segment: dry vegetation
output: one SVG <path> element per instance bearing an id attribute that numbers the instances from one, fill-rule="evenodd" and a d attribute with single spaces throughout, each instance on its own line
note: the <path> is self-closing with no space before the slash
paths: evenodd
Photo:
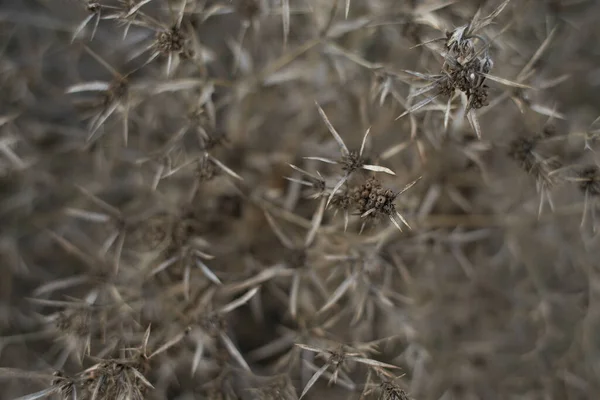
<path id="1" fill-rule="evenodd" d="M 600 173 L 599 163 L 600 106 L 600 3 L 594 0 L 9 0 L 0 4 L 0 399 L 203 399 L 558 400 L 597 399 L 600 392 Z"/>

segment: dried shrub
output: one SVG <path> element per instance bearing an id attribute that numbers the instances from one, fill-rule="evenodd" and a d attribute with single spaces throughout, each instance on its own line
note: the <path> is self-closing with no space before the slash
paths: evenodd
<path id="1" fill-rule="evenodd" d="M 324 399 L 436 400 L 441 399 L 594 399 L 600 391 L 598 287 L 600 169 L 597 155 L 599 133 L 597 44 L 599 3 L 592 1 L 198 0 L 7 0 L 0 5 L 0 383 L 0 399 Z"/>

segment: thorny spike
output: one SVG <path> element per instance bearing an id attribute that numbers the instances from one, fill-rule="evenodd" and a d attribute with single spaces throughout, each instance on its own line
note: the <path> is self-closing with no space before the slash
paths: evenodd
<path id="1" fill-rule="evenodd" d="M 151 324 L 150 324 L 145 332 L 142 344 L 142 354 L 146 356 L 147 356 L 148 344 L 150 336 L 151 330 Z"/>
<path id="2" fill-rule="evenodd" d="M 328 207 L 330 203 L 334 196 L 337 192 L 344 184 L 348 179 L 349 178 L 348 175 L 346 175 L 340 180 L 339 180 L 335 187 L 332 190 L 327 200 L 326 207 Z"/>
<path id="3" fill-rule="evenodd" d="M 363 169 L 376 172 L 382 172 L 386 173 L 390 175 L 397 175 L 392 170 L 386 167 L 374 165 L 370 165 L 366 164 L 362 166 L 362 170 Z"/>
<path id="4" fill-rule="evenodd" d="M 479 9 L 471 21 L 468 26 L 468 33 L 473 34 L 478 31 L 484 28 L 488 25 L 492 23 L 495 18 L 503 11 L 511 0 L 506 0 L 501 4 L 491 13 L 487 17 L 480 19 L 479 16 L 481 12 L 481 9 Z"/>
<path id="5" fill-rule="evenodd" d="M 129 17 L 133 16 L 133 14 L 137 13 L 141 8 L 142 7 L 152 1 L 153 0 L 140 0 L 138 3 L 133 6 L 125 16 L 125 18 L 129 18 Z"/>
<path id="6" fill-rule="evenodd" d="M 279 240 L 286 248 L 291 249 L 295 247 L 293 243 L 289 238 L 282 230 L 269 213 L 265 211 L 264 214 L 271 228 Z"/>
<path id="7" fill-rule="evenodd" d="M 312 219 L 311 228 L 307 234 L 305 242 L 305 247 L 308 248 L 312 244 L 315 237 L 320 226 L 326 206 L 325 200 L 326 199 L 322 198 L 319 204 L 319 206 Z"/>
<path id="8" fill-rule="evenodd" d="M 354 274 L 349 276 L 339 285 L 325 305 L 324 304 L 318 312 L 322 313 L 326 311 L 336 304 L 339 299 L 349 290 L 354 283 L 356 279 L 356 274 Z"/>
<path id="9" fill-rule="evenodd" d="M 100 13 L 98 12 L 99 13 L 94 13 L 87 16 L 75 29 L 71 39 L 71 43 L 75 43 L 74 42 L 77 37 L 89 22 L 94 18 L 96 18 L 94 29 L 91 36 L 90 40 L 93 40 L 100 18 Z"/>
<path id="10" fill-rule="evenodd" d="M 197 341 L 192 364 L 191 375 L 193 376 L 195 373 L 199 365 L 203 355 L 204 349 L 204 347 L 201 339 Z"/>
<path id="11" fill-rule="evenodd" d="M 482 139 L 481 127 L 480 126 L 475 110 L 469 110 L 467 113 L 467 117 L 469 121 L 469 122 L 476 134 L 478 139 Z"/>
<path id="12" fill-rule="evenodd" d="M 300 400 L 305 396 L 310 389 L 317 381 L 320 377 L 326 370 L 329 366 L 328 364 L 325 364 L 316 371 L 312 376 L 305 386 L 303 390 L 299 399 Z"/>
<path id="13" fill-rule="evenodd" d="M 185 331 L 177 335 L 172 339 L 167 342 L 156 350 L 150 355 L 147 357 L 150 359 L 176 345 L 188 335 L 191 329 L 189 327 L 185 329 Z"/>
<path id="14" fill-rule="evenodd" d="M 426 98 L 415 104 L 395 119 L 397 120 L 401 119 L 401 118 L 418 110 L 422 108 L 435 100 L 439 95 L 437 95 L 430 97 Z"/>
<path id="15" fill-rule="evenodd" d="M 301 277 L 299 273 L 300 272 L 296 272 L 293 277 L 291 289 L 290 294 L 289 307 L 290 313 L 293 319 L 296 319 L 297 315 L 298 305 L 298 295 L 300 284 Z"/>
<path id="16" fill-rule="evenodd" d="M 255 287 L 239 298 L 233 301 L 222 308 L 219 312 L 221 314 L 226 314 L 238 308 L 247 303 L 250 299 L 256 295 L 259 290 L 259 287 Z"/>
<path id="17" fill-rule="evenodd" d="M 390 220 L 396 227 L 400 232 L 404 232 L 403 231 L 401 227 L 398 223 L 391 214 L 389 217 Z M 400 217 L 400 214 L 397 215 Z"/>
<path id="18" fill-rule="evenodd" d="M 101 65 L 108 71 L 116 78 L 123 78 L 123 76 L 112 66 L 103 58 L 95 52 L 89 47 L 89 46 L 85 45 L 83 47 L 85 51 L 89 54 Z"/>
<path id="19" fill-rule="evenodd" d="M 420 176 L 405 186 L 398 194 L 399 195 L 403 194 L 405 192 L 411 188 L 422 179 L 422 176 Z"/>
<path id="20" fill-rule="evenodd" d="M 105 214 L 74 208 L 67 207 L 64 211 L 65 215 L 93 222 L 104 223 L 108 222 L 110 220 L 110 216 Z"/>
<path id="21" fill-rule="evenodd" d="M 236 173 L 217 159 L 211 155 L 207 153 L 206 152 L 206 157 L 216 164 L 216 165 L 229 175 L 238 180 L 243 181 L 243 178 Z"/>
<path id="22" fill-rule="evenodd" d="M 290 31 L 290 7 L 289 0 L 282 0 L 282 13 L 283 35 L 283 46 L 285 50 L 287 47 L 288 39 Z"/>
<path id="23" fill-rule="evenodd" d="M 218 285 L 222 285 L 222 283 L 218 277 L 214 274 L 210 268 L 200 260 L 196 258 L 196 264 L 198 268 L 200 268 L 203 273 L 209 280 Z"/>
<path id="24" fill-rule="evenodd" d="M 321 117 L 325 123 L 329 131 L 332 135 L 340 147 L 343 155 L 347 155 L 350 153 L 342 138 L 333 126 L 325 113 L 319 104 L 315 101 L 319 113 Z"/>
<path id="25" fill-rule="evenodd" d="M 324 162 L 330 164 L 338 164 L 338 162 L 337 161 L 326 158 L 320 157 L 314 157 L 310 156 L 308 157 L 304 157 L 304 159 L 311 160 L 319 161 Z"/>
<path id="26" fill-rule="evenodd" d="M 182 23 L 185 12 L 185 8 L 187 4 L 187 0 L 181 0 L 181 4 L 180 9 L 177 16 L 176 25 L 174 25 L 178 28 L 180 28 Z"/>
<path id="27" fill-rule="evenodd" d="M 366 131 L 363 137 L 359 153 L 359 157 L 362 157 L 364 152 L 366 142 L 371 129 L 371 127 L 369 127 Z"/>
<path id="28" fill-rule="evenodd" d="M 16 400 L 36 400 L 48 397 L 59 392 L 61 388 L 55 387 L 51 387 L 32 394 L 27 395 L 13 399 Z"/>
<path id="29" fill-rule="evenodd" d="M 220 337 L 228 351 L 235 360 L 247 371 L 252 372 L 249 366 L 237 348 L 226 334 L 220 331 Z"/>

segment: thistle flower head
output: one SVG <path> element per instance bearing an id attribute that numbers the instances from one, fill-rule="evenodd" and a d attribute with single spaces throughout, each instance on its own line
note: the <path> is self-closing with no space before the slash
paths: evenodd
<path id="1" fill-rule="evenodd" d="M 401 230 L 400 226 L 396 218 L 410 228 L 410 227 L 404 218 L 396 209 L 395 201 L 397 197 L 416 183 L 418 179 L 407 185 L 402 191 L 398 192 L 384 188 L 378 179 L 371 177 L 362 184 L 355 188 L 352 195 L 353 202 L 360 217 L 369 221 L 377 221 L 386 218 L 390 219 L 399 230 Z"/>
<path id="2" fill-rule="evenodd" d="M 187 39 L 180 28 L 174 26 L 167 30 L 157 32 L 155 46 L 158 51 L 164 55 L 167 55 L 171 53 L 181 53 L 185 51 Z"/>
<path id="3" fill-rule="evenodd" d="M 410 400 L 410 399 L 407 393 L 396 385 L 390 382 L 385 381 L 381 383 L 380 388 L 379 400 Z"/>

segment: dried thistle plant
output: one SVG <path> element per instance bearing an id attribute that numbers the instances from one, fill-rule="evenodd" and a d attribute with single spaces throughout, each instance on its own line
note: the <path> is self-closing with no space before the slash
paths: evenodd
<path id="1" fill-rule="evenodd" d="M 300 397 L 303 398 L 310 389 L 316 382 L 329 368 L 333 368 L 333 373 L 330 375 L 329 382 L 336 382 L 340 375 L 348 385 L 353 386 L 352 381 L 344 370 L 348 368 L 347 363 L 353 362 L 366 365 L 381 373 L 386 373 L 384 368 L 398 368 L 395 366 L 378 361 L 373 359 L 367 358 L 365 354 L 361 352 L 351 351 L 352 349 L 342 346 L 332 350 L 325 350 L 302 344 L 296 344 L 303 349 L 317 353 L 325 359 L 325 363 L 322 367 L 318 368 L 306 385 Z"/>
<path id="2" fill-rule="evenodd" d="M 529 88 L 528 86 L 489 74 L 494 64 L 489 52 L 489 42 L 477 33 L 492 22 L 504 9 L 511 0 L 507 0 L 500 4 L 488 17 L 480 18 L 479 11 L 468 24 L 455 28 L 452 32 L 448 32 L 445 39 L 444 50 L 440 53 L 444 58 L 441 74 L 437 75 L 431 75 L 410 71 L 405 71 L 406 73 L 431 82 L 427 85 L 414 91 L 410 97 L 414 97 L 435 90 L 434 94 L 415 104 L 397 118 L 399 118 L 418 110 L 435 100 L 439 96 L 448 97 L 443 126 L 447 127 L 451 109 L 451 104 L 456 90 L 462 92 L 468 98 L 464 112 L 478 137 L 482 137 L 480 125 L 475 110 L 479 109 L 488 105 L 488 86 L 484 84 L 486 78 L 509 86 L 520 88 Z M 482 42 L 481 47 L 477 47 L 477 42 Z"/>
<path id="3" fill-rule="evenodd" d="M 0 6 L 0 256 L 3 266 L 0 282 L 0 400 L 71 399 L 368 399 L 392 400 L 483 399 L 588 399 L 600 392 L 597 287 L 599 181 L 597 90 L 600 72 L 592 44 L 598 41 L 597 1 L 532 1 L 256 0 L 173 0 L 5 1 Z"/>
<path id="4" fill-rule="evenodd" d="M 366 143 L 370 130 L 367 130 L 364 135 L 361 146 L 359 151 L 350 151 L 339 134 L 332 125 L 322 108 L 317 104 L 318 110 L 321 117 L 340 148 L 341 153 L 341 157 L 338 161 L 325 158 L 317 157 L 305 157 L 308 159 L 312 159 L 321 161 L 332 164 L 340 164 L 342 169 L 346 173 L 343 177 L 335 186 L 331 192 L 327 201 L 326 206 L 330 203 L 333 197 L 344 183 L 349 179 L 352 173 L 359 169 L 380 172 L 384 172 L 388 174 L 395 175 L 393 171 L 385 167 L 367 164 L 363 155 Z"/>

